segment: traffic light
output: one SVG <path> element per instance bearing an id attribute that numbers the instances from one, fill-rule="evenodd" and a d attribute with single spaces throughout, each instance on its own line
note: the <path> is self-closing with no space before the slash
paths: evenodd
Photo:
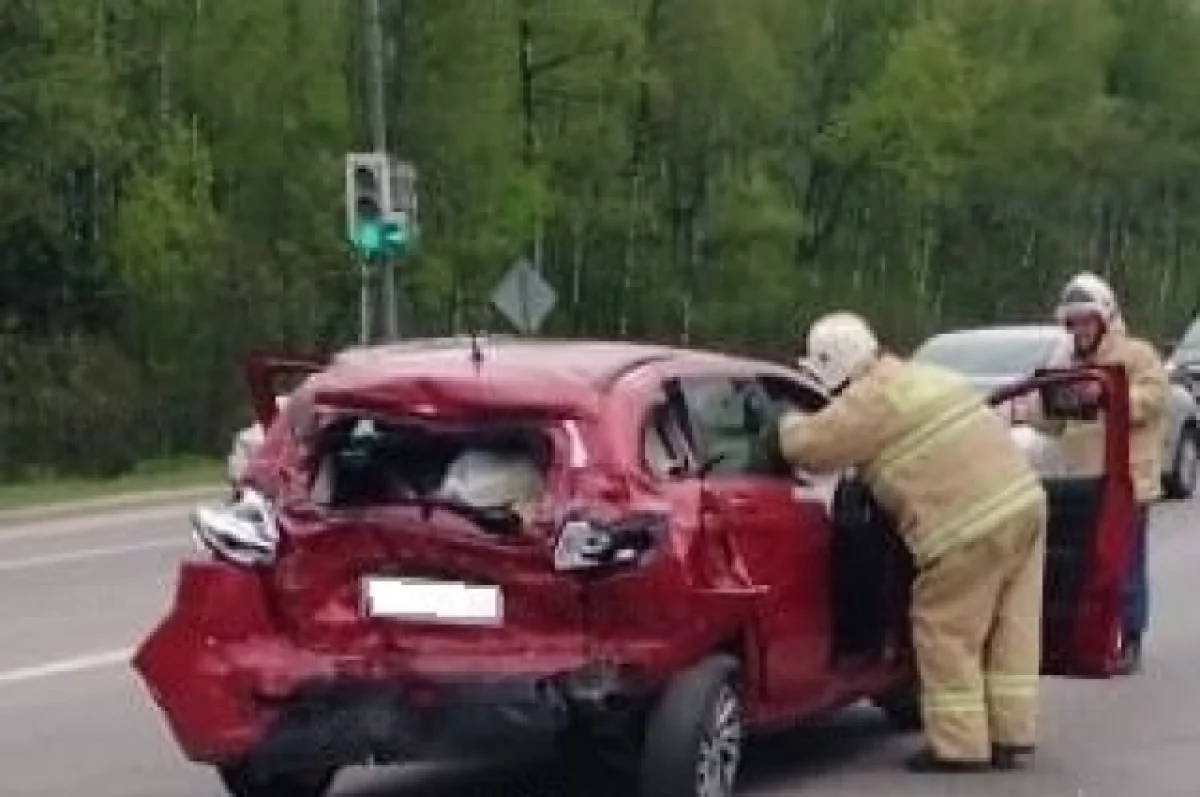
<path id="1" fill-rule="evenodd" d="M 393 161 L 389 156 L 379 153 L 350 153 L 346 159 L 346 190 L 347 234 L 351 243 L 365 259 L 370 260 L 386 255 L 403 253 L 410 249 L 415 239 L 416 225 L 415 171 L 410 165 Z"/>

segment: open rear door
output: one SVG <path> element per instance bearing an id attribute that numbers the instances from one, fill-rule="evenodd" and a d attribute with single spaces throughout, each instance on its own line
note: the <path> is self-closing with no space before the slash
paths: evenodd
<path id="1" fill-rule="evenodd" d="M 1058 388 L 1091 380 L 1103 386 L 1104 471 L 1101 475 L 1045 479 L 1049 510 L 1048 539 L 1043 611 L 1043 674 L 1079 678 L 1106 678 L 1116 674 L 1121 634 L 1121 594 L 1132 549 L 1132 529 L 1135 506 L 1134 490 L 1129 462 L 1130 416 L 1127 379 L 1121 367 L 1099 367 L 1073 370 L 1042 372 L 1030 380 L 992 394 L 994 405 L 1036 389 L 1046 397 Z"/>
<path id="2" fill-rule="evenodd" d="M 295 355 L 291 354 L 256 352 L 249 357 L 246 367 L 246 377 L 256 419 L 264 428 L 270 425 L 277 412 L 276 396 L 289 394 L 300 379 L 322 370 L 327 362 L 327 357 L 316 355 Z"/>

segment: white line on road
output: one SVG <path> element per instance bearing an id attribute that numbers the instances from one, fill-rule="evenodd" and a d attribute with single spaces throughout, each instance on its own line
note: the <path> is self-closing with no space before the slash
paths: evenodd
<path id="1" fill-rule="evenodd" d="M 60 553 L 8 560 L 0 560 L 0 573 L 75 562 L 89 559 L 121 555 L 146 551 L 173 548 L 182 548 L 189 544 L 187 538 L 170 538 L 118 546 L 87 548 Z"/>
<path id="2" fill-rule="evenodd" d="M 128 663 L 135 651 L 133 647 L 103 651 L 22 668 L 0 672 L 0 687 L 57 676 L 116 666 Z"/>
<path id="3" fill-rule="evenodd" d="M 183 504 L 132 510 L 106 511 L 82 517 L 53 518 L 19 523 L 0 529 L 0 543 L 17 542 L 33 539 L 38 540 L 76 536 L 92 533 L 129 532 L 148 532 L 161 533 L 164 523 L 172 527 L 187 526 L 187 518 L 191 509 L 202 501 Z"/>

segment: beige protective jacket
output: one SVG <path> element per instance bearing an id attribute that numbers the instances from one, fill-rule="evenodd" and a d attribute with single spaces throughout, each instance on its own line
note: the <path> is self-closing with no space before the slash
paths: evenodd
<path id="1" fill-rule="evenodd" d="M 881 506 L 895 520 L 919 567 L 928 565 L 947 552 L 999 529 L 1014 517 L 1044 503 L 1046 497 L 1036 474 L 1012 441 L 1006 423 L 986 406 L 976 390 L 955 374 L 934 366 L 905 362 L 889 356 L 882 358 L 820 412 L 809 415 L 792 413 L 780 423 L 780 447 L 787 461 L 813 471 L 830 471 L 857 466 Z"/>
<path id="2" fill-rule="evenodd" d="M 1162 461 L 1169 380 L 1160 356 L 1151 344 L 1128 335 L 1125 325 L 1119 318 L 1111 327 L 1095 354 L 1086 360 L 1071 354 L 1069 361 L 1072 366 L 1087 364 L 1124 366 L 1129 381 L 1131 418 L 1130 463 L 1138 501 L 1144 503 L 1156 500 L 1161 494 Z M 1038 407 L 1032 419 L 1034 427 L 1058 438 L 1060 453 L 1066 468 L 1072 475 L 1099 475 L 1103 470 L 1104 439 L 1103 416 L 1093 421 L 1057 421 L 1045 419 Z"/>

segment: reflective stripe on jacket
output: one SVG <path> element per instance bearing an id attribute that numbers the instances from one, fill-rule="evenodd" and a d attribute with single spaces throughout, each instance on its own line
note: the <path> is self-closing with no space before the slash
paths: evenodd
<path id="1" fill-rule="evenodd" d="M 883 508 L 893 517 L 919 565 L 926 565 L 948 551 L 977 539 L 1046 499 L 1036 473 L 1014 445 L 1005 422 L 986 406 L 975 389 L 958 376 L 941 368 L 884 357 L 818 414 L 791 414 L 781 422 L 780 445 L 786 459 L 808 469 L 828 471 L 857 466 Z"/>

